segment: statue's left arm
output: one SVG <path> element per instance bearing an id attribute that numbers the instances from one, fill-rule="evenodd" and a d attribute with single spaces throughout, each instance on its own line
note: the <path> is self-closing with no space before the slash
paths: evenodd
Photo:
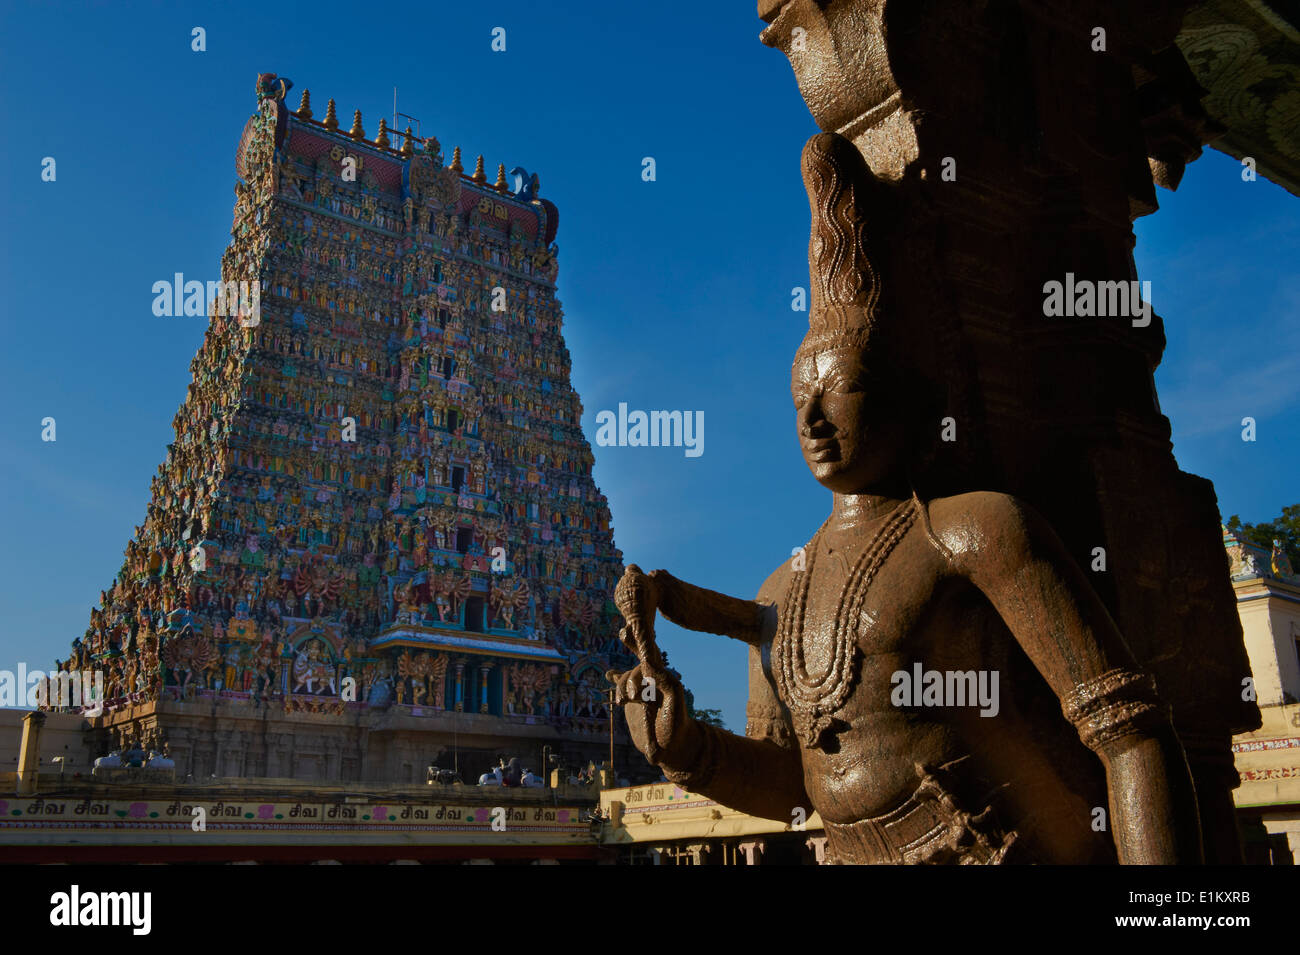
<path id="1" fill-rule="evenodd" d="M 1158 698 L 1153 678 L 1140 668 L 1100 598 L 1047 522 L 1029 506 L 1003 494 L 963 494 L 960 507 L 936 522 L 939 543 L 953 571 L 967 578 L 987 596 L 1027 655 L 1060 699 L 1064 714 L 1103 763 L 1107 777 L 1111 829 L 1121 864 L 1188 864 L 1203 861 L 1193 786 L 1183 749 L 1174 732 L 1168 707 Z"/>

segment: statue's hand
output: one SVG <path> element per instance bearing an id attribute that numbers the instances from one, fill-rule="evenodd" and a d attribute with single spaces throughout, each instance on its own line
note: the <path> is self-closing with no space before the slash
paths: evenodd
<path id="1" fill-rule="evenodd" d="M 702 742 L 701 732 L 690 715 L 685 691 L 679 680 L 670 670 L 655 641 L 654 626 L 656 613 L 663 598 L 671 599 L 680 583 L 665 571 L 655 571 L 647 575 L 634 564 L 628 566 L 615 591 L 615 602 L 626 622 L 619 635 L 625 647 L 639 659 L 638 666 L 624 673 L 608 672 L 606 676 L 614 686 L 614 701 L 623 707 L 633 742 L 649 761 L 669 773 L 688 773 Z"/>
<path id="2" fill-rule="evenodd" d="M 652 668 L 643 662 L 631 670 L 621 674 L 609 670 L 606 676 L 614 686 L 614 701 L 624 707 L 625 717 L 634 743 L 650 762 L 667 771 L 687 771 L 698 742 L 688 710 L 685 691 L 679 680 L 668 672 Z"/>

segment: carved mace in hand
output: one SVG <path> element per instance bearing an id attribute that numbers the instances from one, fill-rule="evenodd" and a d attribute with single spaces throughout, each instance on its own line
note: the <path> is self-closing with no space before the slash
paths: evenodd
<path id="1" fill-rule="evenodd" d="M 624 646 L 640 660 L 644 670 L 656 674 L 662 673 L 664 669 L 663 659 L 655 640 L 653 625 L 657 609 L 657 590 L 653 578 L 643 573 L 637 565 L 633 564 L 627 567 L 615 590 L 615 604 L 627 623 L 620 633 L 620 639 Z"/>
<path id="2" fill-rule="evenodd" d="M 613 699 L 616 704 L 640 703 L 639 690 L 633 678 L 636 670 L 640 669 L 642 686 L 647 679 L 666 690 L 670 680 L 663 657 L 655 641 L 653 626 L 658 604 L 658 589 L 653 575 L 646 575 L 635 565 L 629 565 L 615 589 L 614 602 L 627 623 L 618 634 L 624 646 L 639 659 L 641 666 L 621 675 L 610 670 L 605 677 L 615 685 Z M 646 725 L 647 733 L 643 753 L 650 762 L 657 763 L 662 752 L 655 728 L 659 715 L 660 701 L 664 699 L 659 693 L 653 693 L 647 703 Z"/>

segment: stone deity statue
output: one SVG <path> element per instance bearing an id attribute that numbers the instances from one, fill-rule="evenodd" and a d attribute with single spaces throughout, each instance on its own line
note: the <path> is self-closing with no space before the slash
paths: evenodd
<path id="1" fill-rule="evenodd" d="M 825 826 L 829 860 L 841 864 L 956 863 L 1187 863 L 1201 860 L 1196 804 L 1186 760 L 1151 676 L 1141 671 L 1100 599 L 1050 526 L 1024 502 L 997 492 L 972 492 L 927 499 L 919 492 L 940 434 L 940 418 L 908 360 L 926 347 L 924 331 L 891 325 L 890 290 L 874 244 L 890 221 L 889 187 L 874 178 L 854 145 L 836 134 L 816 134 L 804 148 L 803 172 L 812 207 L 810 328 L 793 361 L 792 391 L 799 444 L 815 479 L 834 494 L 831 514 L 803 549 L 769 576 L 753 602 L 694 587 L 659 569 L 647 575 L 631 564 L 615 592 L 627 624 L 620 635 L 641 662 L 628 673 L 610 674 L 636 746 L 675 783 L 740 811 L 788 822 L 817 810 Z M 685 628 L 730 636 L 750 644 L 748 726 L 742 737 L 690 718 L 683 689 L 653 642 L 655 611 Z M 655 680 L 655 700 L 643 701 L 644 679 Z"/>

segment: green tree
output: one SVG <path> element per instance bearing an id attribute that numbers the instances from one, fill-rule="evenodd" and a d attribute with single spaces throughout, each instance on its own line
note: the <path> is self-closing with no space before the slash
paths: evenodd
<path id="1" fill-rule="evenodd" d="M 1293 568 L 1300 569 L 1300 503 L 1283 508 L 1281 516 L 1270 522 L 1254 524 L 1242 522 L 1238 515 L 1232 515 L 1226 523 L 1226 527 L 1235 534 L 1271 551 L 1273 539 L 1280 540 Z"/>
<path id="2" fill-rule="evenodd" d="M 726 729 L 721 710 L 716 708 L 704 709 L 691 708 L 691 717 L 700 722 L 723 729 Z"/>

